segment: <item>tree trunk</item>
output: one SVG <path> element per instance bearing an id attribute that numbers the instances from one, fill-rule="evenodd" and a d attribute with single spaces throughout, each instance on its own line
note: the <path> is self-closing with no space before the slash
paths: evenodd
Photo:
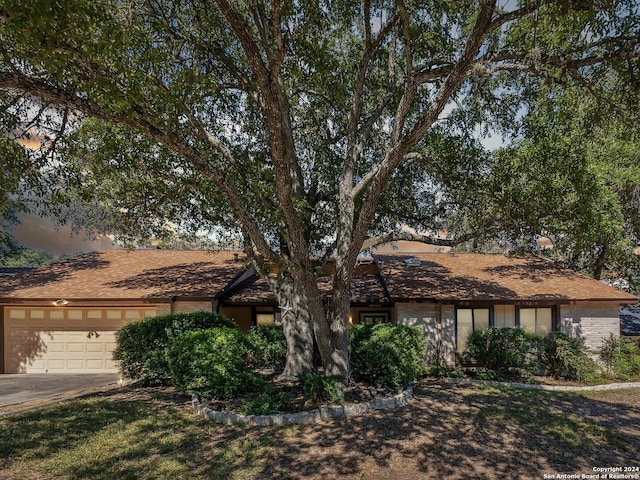
<path id="1" fill-rule="evenodd" d="M 325 371 L 328 375 L 340 375 L 349 380 L 350 372 L 350 358 L 349 354 L 350 334 L 350 290 L 347 288 L 341 288 L 333 291 L 333 295 L 331 307 L 329 310 L 328 319 L 330 327 L 331 337 L 334 343 L 334 349 L 331 356 L 331 360 Z"/>
<path id="2" fill-rule="evenodd" d="M 339 375 L 349 379 L 349 330 L 350 292 L 342 290 L 333 290 L 331 304 L 326 308 L 317 284 L 317 279 L 313 272 L 302 272 L 300 282 L 304 287 L 313 328 L 325 375 Z"/>
<path id="3" fill-rule="evenodd" d="M 275 293 L 281 307 L 282 325 L 287 343 L 287 351 L 285 367 L 280 376 L 281 380 L 294 380 L 300 375 L 312 371 L 314 367 L 313 361 L 314 353 L 313 330 L 305 293 L 300 282 L 296 282 L 290 275 L 281 274 L 271 287 Z"/>

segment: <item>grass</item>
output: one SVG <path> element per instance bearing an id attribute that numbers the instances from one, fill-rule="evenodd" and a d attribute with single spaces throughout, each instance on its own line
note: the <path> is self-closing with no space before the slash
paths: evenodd
<path id="1" fill-rule="evenodd" d="M 638 466 L 640 456 L 640 389 L 609 392 L 592 392 L 580 395 L 490 387 L 462 386 L 433 382 L 417 385 L 411 405 L 401 409 L 347 420 L 300 426 L 267 428 L 223 426 L 204 421 L 195 415 L 187 403 L 149 394 L 146 398 L 137 392 L 79 399 L 0 419 L 0 478 L 63 479 L 201 479 L 307 478 L 340 479 L 424 478 L 438 474 L 447 478 L 541 478 L 546 473 L 588 473 L 593 466 Z"/>
<path id="2" fill-rule="evenodd" d="M 602 442 L 616 449 L 638 456 L 638 446 L 631 443 L 614 430 L 586 416 L 582 416 L 571 407 L 576 396 L 571 394 L 553 393 L 542 393 L 529 390 L 504 389 L 494 389 L 503 400 L 494 403 L 491 408 L 483 408 L 483 414 L 488 418 L 493 418 L 504 428 L 516 428 L 536 433 L 537 437 L 554 439 L 547 444 L 554 448 L 560 443 L 569 448 L 574 454 L 578 455 L 590 445 Z M 598 395 L 602 399 L 607 399 L 612 396 L 608 395 Z M 561 408 L 563 404 L 567 404 L 569 408 Z M 545 448 L 545 444 L 541 444 L 538 448 Z"/>

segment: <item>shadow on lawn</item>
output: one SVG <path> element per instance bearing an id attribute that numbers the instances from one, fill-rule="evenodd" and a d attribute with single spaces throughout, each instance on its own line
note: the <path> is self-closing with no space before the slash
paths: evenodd
<path id="1" fill-rule="evenodd" d="M 350 479 L 459 478 L 541 478 L 546 473 L 590 473 L 594 466 L 636 466 L 640 447 L 640 411 L 636 406 L 640 393 L 636 390 L 626 403 L 608 403 L 575 395 L 552 394 L 543 392 L 478 388 L 438 383 L 423 383 L 416 386 L 414 398 L 407 407 L 357 418 L 301 426 L 265 428 L 216 425 L 198 418 L 184 400 L 96 398 L 77 400 L 0 421 L 0 473 L 4 467 L 10 476 L 20 466 L 40 461 L 38 468 L 65 478 L 154 478 L 269 479 L 346 478 Z"/>
<path id="2" fill-rule="evenodd" d="M 432 384 L 417 386 L 415 397 L 409 406 L 398 410 L 350 420 L 306 426 L 289 435 L 283 430 L 274 432 L 273 444 L 278 445 L 278 452 L 271 461 L 263 465 L 259 478 L 356 478 L 360 474 L 365 478 L 467 478 L 511 478 L 542 477 L 544 473 L 592 473 L 593 466 L 637 465 L 640 446 L 640 412 L 626 405 L 605 403 L 577 396 L 510 390 L 506 392 L 495 389 L 471 389 L 454 385 Z"/>

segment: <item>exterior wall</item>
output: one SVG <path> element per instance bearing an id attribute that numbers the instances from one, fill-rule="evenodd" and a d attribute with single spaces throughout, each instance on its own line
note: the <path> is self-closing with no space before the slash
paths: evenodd
<path id="1" fill-rule="evenodd" d="M 172 314 L 173 313 L 191 313 L 199 311 L 205 311 L 212 312 L 212 301 L 206 301 L 178 301 L 171 303 L 162 303 L 157 306 L 157 316 Z"/>
<path id="2" fill-rule="evenodd" d="M 199 311 L 203 311 L 212 312 L 212 301 L 177 301 L 173 303 L 173 313 L 190 313 Z"/>
<path id="3" fill-rule="evenodd" d="M 596 350 L 601 348 L 603 340 L 607 338 L 612 334 L 616 336 L 620 336 L 620 329 L 619 306 L 616 304 L 604 303 L 584 303 L 560 307 L 559 327 L 560 331 L 564 333 L 583 340 L 586 346 L 592 349 Z"/>
<path id="4" fill-rule="evenodd" d="M 398 324 L 409 326 L 420 326 L 424 331 L 427 342 L 427 361 L 431 362 L 435 361 L 439 351 L 440 358 L 452 365 L 455 363 L 455 337 L 454 310 L 453 306 L 443 306 L 433 303 L 396 303 L 396 319 Z"/>
<path id="5" fill-rule="evenodd" d="M 245 332 L 249 331 L 252 325 L 252 311 L 251 307 L 246 307 L 238 306 L 234 307 L 226 306 L 220 308 L 219 311 L 220 314 L 225 316 L 234 321 L 237 325 L 239 330 Z"/>

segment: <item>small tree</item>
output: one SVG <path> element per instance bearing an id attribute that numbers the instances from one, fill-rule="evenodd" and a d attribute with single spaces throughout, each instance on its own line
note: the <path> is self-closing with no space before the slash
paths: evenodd
<path id="1" fill-rule="evenodd" d="M 581 340 L 570 336 L 560 332 L 551 332 L 542 340 L 542 362 L 547 368 L 549 373 L 552 377 L 589 383 L 600 383 L 604 380 L 604 376 L 600 368 L 591 357 L 587 348 Z"/>
<path id="2" fill-rule="evenodd" d="M 611 334 L 609 338 L 605 340 L 600 352 L 600 357 L 607 367 L 610 373 L 618 380 L 627 382 L 634 381 L 640 381 L 640 345 L 629 338 L 621 337 L 617 337 Z"/>

